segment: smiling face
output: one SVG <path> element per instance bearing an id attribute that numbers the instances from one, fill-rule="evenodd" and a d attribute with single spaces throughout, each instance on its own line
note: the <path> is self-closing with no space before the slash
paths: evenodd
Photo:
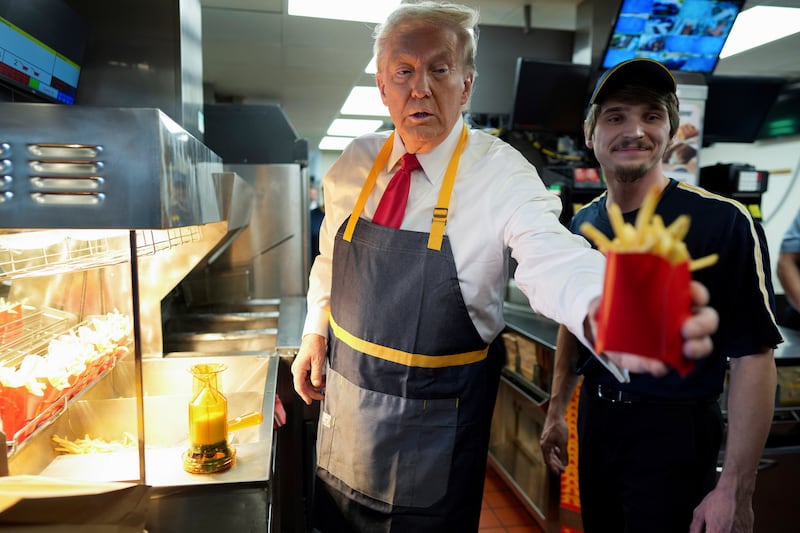
<path id="1" fill-rule="evenodd" d="M 396 129 L 410 153 L 424 153 L 433 149 L 445 139 L 459 118 L 463 106 L 469 99 L 474 79 L 474 72 L 463 65 L 462 48 L 455 32 L 450 29 L 432 26 L 425 26 L 397 32 L 387 40 L 379 60 L 379 67 L 376 79 L 383 102 L 388 108 Z"/>
<path id="2" fill-rule="evenodd" d="M 671 141 L 670 119 L 666 107 L 659 105 L 625 101 L 611 97 L 603 102 L 597 113 L 593 131 L 587 131 L 587 146 L 592 149 L 608 180 L 614 180 L 624 183 L 635 182 L 650 174 L 662 175 L 662 159 Z"/>

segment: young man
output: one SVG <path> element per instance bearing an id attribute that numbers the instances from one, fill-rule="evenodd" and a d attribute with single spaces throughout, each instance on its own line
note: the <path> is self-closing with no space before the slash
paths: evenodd
<path id="1" fill-rule="evenodd" d="M 592 96 L 584 128 L 586 143 L 599 161 L 608 191 L 576 213 L 570 226 L 575 232 L 586 221 L 613 238 L 607 209 L 613 202 L 619 205 L 626 221 L 632 224 L 648 190 L 656 186 L 662 191 L 656 211 L 667 226 L 683 213 L 691 216 L 691 226 L 685 242 L 692 258 L 719 253 L 718 264 L 692 273 L 710 290 L 710 303 L 720 314 L 720 328 L 714 336 L 714 353 L 683 378 L 675 369 L 663 376 L 634 375 L 629 383 L 620 383 L 588 356 L 564 327 L 559 330 L 552 395 L 541 440 L 543 454 L 552 471 L 561 472 L 567 463 L 565 409 L 577 385 L 579 373 L 583 375 L 578 419 L 579 485 L 583 523 L 586 533 L 616 531 L 681 532 L 751 531 L 753 524 L 751 497 L 754 490 L 757 464 L 772 420 L 776 382 L 773 348 L 782 340 L 774 320 L 774 303 L 765 234 L 742 205 L 694 186 L 668 179 L 662 172 L 662 159 L 680 125 L 675 77 L 661 64 L 648 59 L 635 59 L 617 65 L 601 77 Z M 730 371 L 727 404 L 729 412 L 723 469 L 717 480 L 717 460 L 724 432 L 719 403 L 728 367 Z"/>

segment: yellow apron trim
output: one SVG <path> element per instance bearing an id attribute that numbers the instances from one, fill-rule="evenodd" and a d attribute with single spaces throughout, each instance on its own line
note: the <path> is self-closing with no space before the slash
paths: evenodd
<path id="1" fill-rule="evenodd" d="M 465 124 L 462 130 L 459 141 L 445 173 L 437 204 L 434 210 L 431 230 L 429 236 L 427 248 L 440 251 L 448 215 L 448 209 L 456 176 L 461 154 L 467 138 L 467 128 Z"/>
<path id="2" fill-rule="evenodd" d="M 431 231 L 429 235 L 428 249 L 440 250 L 446 224 L 449 204 L 461 154 L 468 136 L 468 127 L 464 124 L 459 141 L 445 173 L 437 204 L 433 212 Z M 394 132 L 392 132 L 387 139 L 376 158 L 364 184 L 349 219 L 343 235 L 345 241 L 350 242 L 358 219 L 375 184 L 378 175 L 387 163 L 393 146 Z"/>
<path id="3" fill-rule="evenodd" d="M 410 353 L 387 347 L 361 339 L 351 334 L 336 323 L 331 315 L 329 321 L 335 337 L 354 349 L 368 355 L 410 367 L 431 368 L 440 368 L 465 365 L 478 362 L 486 359 L 489 347 L 476 351 L 440 356 L 434 356 Z"/>

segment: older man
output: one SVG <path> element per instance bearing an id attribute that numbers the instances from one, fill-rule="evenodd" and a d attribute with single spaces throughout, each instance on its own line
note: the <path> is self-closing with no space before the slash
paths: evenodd
<path id="1" fill-rule="evenodd" d="M 537 310 L 565 323 L 585 341 L 602 288 L 604 258 L 559 224 L 560 199 L 548 192 L 530 164 L 511 146 L 481 131 L 470 131 L 462 119 L 462 108 L 469 100 L 474 83 L 477 12 L 464 6 L 427 2 L 401 5 L 376 31 L 377 85 L 397 130 L 367 135 L 353 141 L 323 179 L 326 213 L 320 236 L 320 254 L 312 267 L 304 337 L 293 367 L 295 388 L 307 403 L 323 399 L 317 442 L 316 528 L 324 531 L 403 532 L 478 531 L 491 417 L 503 359 L 502 344 L 493 343 L 504 326 L 502 309 L 506 282 L 508 249 L 519 263 L 515 279 Z M 686 353 L 703 357 L 711 348 L 709 333 L 716 328 L 716 314 L 708 307 L 686 323 Z M 661 362 L 613 353 L 611 359 L 631 370 L 664 371 Z"/>

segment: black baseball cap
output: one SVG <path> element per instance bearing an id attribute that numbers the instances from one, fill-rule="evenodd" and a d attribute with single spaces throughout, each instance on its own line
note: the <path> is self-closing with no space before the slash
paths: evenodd
<path id="1" fill-rule="evenodd" d="M 647 58 L 635 58 L 620 63 L 608 70 L 600 77 L 590 98 L 589 105 L 602 102 L 607 97 L 609 93 L 624 86 L 631 84 L 648 87 L 658 90 L 675 93 L 677 89 L 676 79 L 667 67 L 657 61 Z"/>

